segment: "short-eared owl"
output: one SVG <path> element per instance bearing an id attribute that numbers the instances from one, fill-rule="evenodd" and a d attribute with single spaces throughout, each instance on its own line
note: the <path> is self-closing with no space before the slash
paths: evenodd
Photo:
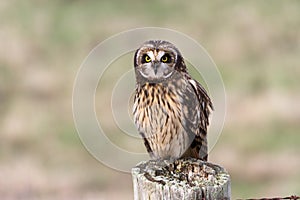
<path id="1" fill-rule="evenodd" d="M 212 103 L 205 89 L 196 80 L 192 79 L 187 70 L 183 57 L 177 48 L 172 44 L 166 41 L 156 40 L 151 40 L 144 43 L 135 53 L 134 60 L 134 64 L 136 79 L 136 86 L 133 109 L 134 122 L 139 132 L 144 139 L 144 143 L 151 158 L 156 159 L 175 159 L 183 157 L 192 157 L 207 160 L 207 128 L 209 124 L 209 118 L 210 112 L 213 108 Z"/>

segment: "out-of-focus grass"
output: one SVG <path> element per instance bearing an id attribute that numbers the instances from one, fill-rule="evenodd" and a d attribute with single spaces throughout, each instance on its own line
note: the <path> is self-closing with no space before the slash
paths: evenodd
<path id="1" fill-rule="evenodd" d="M 223 132 L 210 157 L 212 161 L 225 166 L 232 176 L 232 190 L 233 198 L 243 198 L 265 196 L 282 196 L 300 192 L 299 126 L 300 114 L 300 97 L 299 93 L 300 75 L 299 61 L 300 43 L 300 2 L 295 0 L 287 1 L 274 0 L 270 1 L 227 1 L 201 2 L 194 0 L 187 2 L 179 1 L 159 0 L 143 2 L 135 0 L 123 1 L 91 1 L 87 2 L 78 0 L 50 1 L 19 1 L 14 0 L 0 2 L 0 130 L 1 134 L 0 147 L 0 199 L 132 199 L 131 179 L 129 175 L 119 173 L 101 165 L 87 153 L 76 134 L 71 111 L 71 98 L 73 83 L 79 66 L 90 50 L 97 44 L 112 35 L 131 28 L 147 26 L 159 26 L 176 29 L 190 35 L 205 47 L 216 63 L 224 80 L 227 96 L 227 116 Z M 108 137 L 120 146 L 128 148 L 143 148 L 143 144 L 132 147 L 125 137 L 121 140 L 116 133 L 119 131 L 114 124 L 106 124 L 112 134 Z M 131 62 L 131 54 L 115 62 L 109 72 L 112 76 L 102 82 L 106 86 L 121 73 L 122 62 Z M 109 113 L 99 97 L 97 103 L 97 112 Z M 202 83 L 202 77 L 190 66 L 190 72 Z M 104 87 L 103 91 L 111 92 L 109 87 Z"/>

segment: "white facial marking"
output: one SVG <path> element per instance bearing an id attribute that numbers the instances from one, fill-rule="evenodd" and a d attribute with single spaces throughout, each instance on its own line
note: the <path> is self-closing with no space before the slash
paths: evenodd
<path id="1" fill-rule="evenodd" d="M 157 56 L 157 60 L 161 60 L 161 58 L 165 53 L 165 51 L 159 51 Z"/>
<path id="2" fill-rule="evenodd" d="M 151 59 L 153 62 L 155 59 L 155 57 L 153 51 L 148 51 L 147 54 Z"/>
<path id="3" fill-rule="evenodd" d="M 139 71 L 143 77 L 148 78 L 148 75 L 145 74 L 141 71 Z"/>
<path id="4" fill-rule="evenodd" d="M 173 70 L 172 72 L 168 74 L 165 76 L 163 77 L 166 78 L 170 77 L 173 73 Z"/>

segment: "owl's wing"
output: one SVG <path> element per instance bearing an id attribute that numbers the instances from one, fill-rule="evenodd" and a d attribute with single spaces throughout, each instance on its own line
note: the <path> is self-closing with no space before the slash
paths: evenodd
<path id="1" fill-rule="evenodd" d="M 203 86 L 198 82 L 195 80 L 191 78 L 189 78 L 188 81 L 192 87 L 197 97 L 199 104 L 196 108 L 197 108 L 198 113 L 200 113 L 200 124 L 199 124 L 201 129 L 207 129 L 207 127 L 209 124 L 209 116 L 212 109 L 213 111 L 213 105 L 210 98 L 207 93 Z"/>
<path id="2" fill-rule="evenodd" d="M 186 93 L 186 101 L 187 107 L 185 115 L 186 121 L 186 128 L 189 133 L 191 138 L 193 138 L 189 149 L 185 153 L 184 157 L 189 157 L 187 156 L 199 158 L 203 160 L 207 160 L 207 128 L 209 124 L 209 116 L 212 109 L 213 111 L 213 106 L 211 101 L 206 91 L 200 83 L 193 79 L 186 73 L 186 79 L 188 83 Z"/>

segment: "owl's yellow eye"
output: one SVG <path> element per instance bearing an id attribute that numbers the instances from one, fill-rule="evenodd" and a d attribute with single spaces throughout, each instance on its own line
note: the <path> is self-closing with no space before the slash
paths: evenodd
<path id="1" fill-rule="evenodd" d="M 151 58 L 147 55 L 146 57 L 145 55 L 145 60 L 146 62 L 150 62 L 151 60 Z"/>
<path id="2" fill-rule="evenodd" d="M 146 54 L 144 56 L 143 54 L 142 63 L 147 63 L 151 62 L 151 58 Z"/>
<path id="3" fill-rule="evenodd" d="M 165 63 L 169 63 L 171 60 L 170 55 L 169 54 L 165 54 L 165 55 L 161 57 L 161 62 Z"/>

